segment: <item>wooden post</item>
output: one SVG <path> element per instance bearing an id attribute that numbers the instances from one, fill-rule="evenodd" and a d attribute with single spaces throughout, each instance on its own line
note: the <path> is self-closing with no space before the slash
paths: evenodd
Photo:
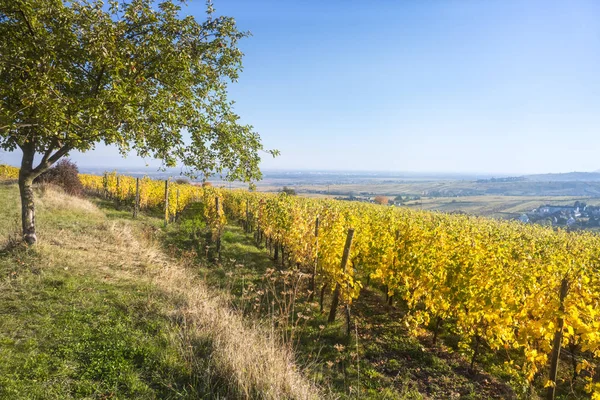
<path id="1" fill-rule="evenodd" d="M 177 188 L 176 195 L 176 206 L 175 219 L 177 222 L 179 215 L 179 198 L 180 192 L 179 188 Z"/>
<path id="2" fill-rule="evenodd" d="M 105 199 L 108 199 L 110 196 L 108 186 L 108 173 L 106 172 L 104 172 L 103 180 L 103 184 L 104 194 Z"/>
<path id="3" fill-rule="evenodd" d="M 350 307 L 349 303 L 346 303 L 345 306 L 346 326 L 346 336 L 348 336 L 349 337 L 351 333 L 351 318 Z"/>
<path id="4" fill-rule="evenodd" d="M 140 177 L 136 178 L 136 185 L 134 203 L 133 218 L 137 218 L 138 216 L 140 205 Z"/>
<path id="5" fill-rule="evenodd" d="M 164 224 L 165 228 L 168 224 L 169 220 L 169 179 L 165 180 L 165 209 L 164 220 Z"/>
<path id="6" fill-rule="evenodd" d="M 260 222 L 261 218 L 260 209 L 260 202 L 257 209 L 256 227 L 256 231 L 257 245 L 260 248 L 262 245 L 262 234 Z"/>
<path id="7" fill-rule="evenodd" d="M 119 203 L 121 199 L 120 198 L 120 176 L 117 175 L 116 178 L 116 197 L 117 203 Z"/>
<path id="8" fill-rule="evenodd" d="M 564 321 L 564 300 L 568 292 L 568 282 L 567 278 L 563 278 L 561 284 L 559 302 L 559 315 L 557 321 L 557 327 L 554 338 L 551 359 L 549 380 L 553 382 L 553 385 L 549 386 L 548 389 L 546 399 L 549 400 L 553 400 L 555 396 L 557 373 L 563 335 Z"/>
<path id="9" fill-rule="evenodd" d="M 216 241 L 216 248 L 218 260 L 222 259 L 221 258 L 221 236 L 219 231 L 218 234 Z M 215 198 L 215 202 L 217 218 L 218 220 L 220 216 L 220 205 L 219 198 L 217 195 Z"/>
<path id="10" fill-rule="evenodd" d="M 251 232 L 250 224 L 250 220 L 249 203 L 249 199 L 246 199 L 246 231 L 247 233 Z"/>
<path id="11" fill-rule="evenodd" d="M 354 228 L 349 228 L 348 231 L 345 245 L 342 258 L 341 265 L 342 272 L 345 273 L 346 267 L 348 261 L 353 238 L 354 232 Z M 339 303 L 340 287 L 338 283 L 336 283 L 329 315 L 328 320 L 329 323 L 334 322 L 336 317 L 337 309 Z"/>
<path id="12" fill-rule="evenodd" d="M 390 286 L 386 285 L 386 299 L 387 303 L 390 307 L 390 309 L 393 304 L 393 296 L 395 295 L 389 295 L 389 287 Z M 399 238 L 400 234 L 400 230 L 396 230 L 395 235 L 395 245 L 397 249 L 397 245 Z M 392 262 L 392 265 L 395 269 L 397 258 L 396 259 L 396 254 L 394 254 Z"/>
<path id="13" fill-rule="evenodd" d="M 315 226 L 315 256 L 313 270 L 311 280 L 311 292 L 309 296 L 309 301 L 312 301 L 316 288 L 316 277 L 318 262 L 318 244 L 319 222 L 319 217 L 316 217 Z"/>
<path id="14" fill-rule="evenodd" d="M 326 282 L 325 282 L 322 287 L 320 291 L 320 303 L 319 301 L 320 307 L 320 312 L 323 313 L 324 305 L 324 293 L 327 287 L 328 286 Z"/>

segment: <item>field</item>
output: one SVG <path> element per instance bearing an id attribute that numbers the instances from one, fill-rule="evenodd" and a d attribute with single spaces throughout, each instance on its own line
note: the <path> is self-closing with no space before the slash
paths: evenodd
<path id="1" fill-rule="evenodd" d="M 406 206 L 413 208 L 425 210 L 434 210 L 446 212 L 450 212 L 463 211 L 470 214 L 502 219 L 513 219 L 525 212 L 529 212 L 544 204 L 561 205 L 571 205 L 576 201 L 581 201 L 585 202 L 589 205 L 596 205 L 600 204 L 600 198 L 563 196 L 467 196 L 463 197 L 452 197 L 424 198 L 419 200 L 407 201 Z"/>
<path id="2" fill-rule="evenodd" d="M 512 182 L 490 182 L 486 180 L 479 181 L 474 177 L 432 177 L 426 176 L 417 180 L 412 176 L 403 177 L 379 175 L 341 174 L 318 174 L 314 173 L 294 174 L 266 174 L 265 179 L 257 184 L 257 190 L 263 192 L 278 192 L 287 187 L 294 189 L 299 196 L 322 199 L 355 196 L 365 199 L 377 196 L 386 196 L 389 200 L 401 196 L 420 197 L 419 200 L 404 201 L 404 205 L 416 209 L 450 212 L 462 211 L 469 214 L 502 219 L 513 219 L 542 205 L 571 205 L 576 201 L 581 201 L 591 205 L 600 205 L 600 184 L 597 174 L 589 174 L 592 178 L 584 174 L 544 175 Z M 244 185 L 216 181 L 214 185 L 226 188 L 244 188 Z M 584 178 L 593 180 L 578 180 Z"/>
<path id="3" fill-rule="evenodd" d="M 527 212 L 530 212 L 542 205 L 572 205 L 576 201 L 586 202 L 589 205 L 600 205 L 600 198 L 596 197 L 568 196 L 490 196 L 433 197 L 424 197 L 418 200 L 413 200 L 405 201 L 402 206 L 418 210 L 440 211 L 449 213 L 462 211 L 468 214 L 501 219 L 514 219 Z M 323 194 L 314 194 L 300 193 L 298 196 L 319 199 L 333 199 L 335 196 Z"/>
<path id="4" fill-rule="evenodd" d="M 375 178 L 354 178 L 335 175 L 329 178 L 316 178 L 301 180 L 292 180 L 288 178 L 267 178 L 257 186 L 260 191 L 278 191 L 284 186 L 289 186 L 302 194 L 320 194 L 337 196 L 354 195 L 367 195 L 372 196 L 381 195 L 394 197 L 398 195 L 409 195 L 449 197 L 476 196 L 547 196 L 600 197 L 600 182 L 594 181 L 548 181 L 480 182 L 476 180 L 450 180 L 446 179 L 424 180 L 414 180 Z M 228 184 L 223 183 L 227 188 Z"/>
<path id="5" fill-rule="evenodd" d="M 593 267 L 596 257 L 587 250 L 598 247 L 597 236 L 583 233 L 574 236 L 538 227 L 460 216 L 350 202 L 336 202 L 266 194 L 193 187 L 194 194 L 176 203 L 169 225 L 162 229 L 160 203 L 150 206 L 153 196 L 164 199 L 164 193 L 150 191 L 141 219 L 130 220 L 134 180 L 84 176 L 84 180 L 98 197 L 91 203 L 62 196 L 60 202 L 81 204 L 101 222 L 108 217 L 118 222 L 119 229 L 107 237 L 122 243 L 124 252 L 103 247 L 95 257 L 113 266 L 110 258 L 102 260 L 101 253 L 107 251 L 120 260 L 115 267 L 130 271 L 127 265 L 150 255 L 150 263 L 183 263 L 175 275 L 144 266 L 136 274 L 162 290 L 190 299 L 222 298 L 208 310 L 198 305 L 193 316 L 184 317 L 211 326 L 198 343 L 214 362 L 215 377 L 190 370 L 181 379 L 196 379 L 188 388 L 196 393 L 265 396 L 266 387 L 279 386 L 273 398 L 287 397 L 378 398 L 535 398 L 545 390 L 552 346 L 553 328 L 563 304 L 569 307 L 561 334 L 566 349 L 555 365 L 559 372 L 556 382 L 557 398 L 584 398 L 596 386 L 597 314 L 589 308 L 598 301 Z M 88 382 L 88 372 L 68 375 L 68 381 L 56 389 L 63 393 L 82 380 L 93 393 L 135 390 L 117 376 L 107 388 L 105 372 L 100 372 Z M 127 367 L 139 386 L 154 390 L 141 364 Z M 241 318 L 253 328 L 233 337 L 217 335 L 224 323 L 229 334 Z M 264 366 L 251 360 L 268 360 L 268 366 L 278 365 L 280 358 L 268 359 L 270 353 L 284 355 L 284 363 L 267 374 L 272 381 L 264 382 Z M 497 213 L 523 206 L 522 202 L 505 203 L 498 199 Z M 19 247 L 7 243 L 7 260 L 20 260 Z M 579 288 L 557 299 L 562 280 Z M 79 247 L 54 239 L 51 245 L 66 246 L 77 261 Z M 106 236 L 105 227 L 92 218 L 88 230 Z M 38 192 L 43 212 L 45 196 L 56 197 L 52 189 Z M 167 343 L 166 348 L 195 348 L 197 344 Z M 248 347 L 242 360 L 234 356 L 242 342 Z M 319 215 L 318 242 L 314 242 L 314 217 Z M 52 222 L 60 221 L 61 211 L 52 205 Z M 39 264 L 56 251 L 54 247 L 36 260 Z M 292 359 L 300 373 L 285 372 Z M 358 232 L 353 242 L 346 230 L 349 225 Z M 177 336 L 182 324 L 166 325 Z M 103 334 L 90 340 L 92 348 L 103 340 Z M 53 364 L 39 376 L 54 376 Z M 25 314 L 11 326 L 29 323 Z M 49 348 L 54 349 L 57 334 L 52 332 Z M 40 235 L 43 250 L 50 236 Z M 570 246 L 570 254 L 559 252 L 562 246 Z M 53 225 L 45 225 L 42 217 L 41 228 L 52 231 Z M 15 354 L 7 356 L 8 364 L 19 358 Z M 150 333 L 142 331 L 141 338 L 154 339 Z M 117 355 L 130 365 L 129 355 Z M 121 335 L 135 327 L 126 324 Z M 155 313 L 158 317 L 176 304 Z M 35 332 L 52 331 L 44 325 Z M 539 249 L 534 258 L 527 249 Z M 85 360 L 70 361 L 85 367 Z M 577 263 L 577 273 L 567 266 Z M 149 189 L 159 184 L 146 181 Z M 124 350 L 137 344 L 124 343 Z M 157 244 L 169 255 L 162 256 Z M 212 295 L 204 286 L 217 290 Z M 183 194 L 185 186 L 175 186 Z M 106 271 L 96 262 L 96 270 Z M 467 205 L 478 207 L 476 200 Z"/>
<path id="6" fill-rule="evenodd" d="M 55 189 L 36 189 L 39 243 L 33 250 L 18 244 L 19 213 L 18 190 L 15 184 L 0 181 L 0 398 L 9 400 L 24 399 L 116 398 L 139 399 L 174 398 L 188 399 L 207 398 L 319 398 L 314 385 L 301 377 L 290 360 L 290 352 L 269 331 L 247 325 L 240 314 L 231 308 L 226 293 L 209 289 L 196 273 L 200 260 L 174 257 L 163 245 L 162 219 L 147 213 L 134 222 L 129 210 L 117 210 L 112 203 L 70 197 Z"/>

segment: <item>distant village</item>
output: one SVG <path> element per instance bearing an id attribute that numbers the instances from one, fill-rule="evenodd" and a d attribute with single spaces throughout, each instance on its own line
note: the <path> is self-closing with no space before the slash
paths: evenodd
<path id="1" fill-rule="evenodd" d="M 516 218 L 518 221 L 556 227 L 565 227 L 571 229 L 583 229 L 600 227 L 600 206 L 592 206 L 580 201 L 575 201 L 573 205 L 552 205 L 546 204 L 523 214 Z M 368 193 L 360 193 L 359 195 L 341 196 L 335 197 L 336 200 L 352 201 L 382 204 L 386 204 L 392 206 L 400 206 L 405 205 L 407 201 L 416 200 L 421 200 L 420 196 L 399 195 L 394 198 L 388 198 L 384 196 L 378 196 L 374 197 Z M 463 211 L 452 211 L 457 214 L 466 213 Z"/>
<path id="2" fill-rule="evenodd" d="M 563 226 L 571 228 L 591 228 L 600 226 L 600 206 L 588 206 L 585 202 L 577 201 L 572 205 L 543 205 L 527 213 L 522 214 L 517 219 L 525 223 L 533 223 L 550 226 Z"/>

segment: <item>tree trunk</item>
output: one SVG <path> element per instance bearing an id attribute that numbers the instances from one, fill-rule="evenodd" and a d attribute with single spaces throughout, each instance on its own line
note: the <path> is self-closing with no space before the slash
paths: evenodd
<path id="1" fill-rule="evenodd" d="M 35 213 L 33 187 L 33 179 L 30 174 L 24 173 L 22 169 L 19 174 L 19 186 L 21 201 L 22 224 L 23 240 L 29 245 L 34 245 L 37 241 L 35 226 Z"/>
<path id="2" fill-rule="evenodd" d="M 21 202 L 22 222 L 23 240 L 29 245 L 34 245 L 37 241 L 35 226 L 35 213 L 33 187 L 32 187 L 34 179 L 49 169 L 55 162 L 68 153 L 70 147 L 66 145 L 62 146 L 53 154 L 51 153 L 57 148 L 50 146 L 43 155 L 40 164 L 36 167 L 33 166 L 36 148 L 34 140 L 28 140 L 23 144 L 18 144 L 23 153 L 19 175 L 18 183 L 20 192 Z"/>
<path id="3" fill-rule="evenodd" d="M 33 165 L 35 153 L 33 144 L 29 144 L 22 147 L 23 154 L 18 182 L 21 200 L 21 208 L 22 226 L 23 240 L 29 245 L 34 245 L 37 241 L 35 229 L 35 213 L 33 187 L 32 187 L 35 176 L 33 169 Z"/>

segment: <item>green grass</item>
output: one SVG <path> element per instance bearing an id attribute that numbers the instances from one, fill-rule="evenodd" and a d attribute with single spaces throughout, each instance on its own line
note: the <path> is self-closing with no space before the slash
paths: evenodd
<path id="1" fill-rule="evenodd" d="M 423 328 L 418 338 L 409 333 L 404 323 L 405 308 L 400 302 L 393 307 L 386 306 L 381 288 L 367 286 L 352 307 L 353 331 L 350 337 L 345 336 L 342 311 L 334 324 L 326 324 L 326 314 L 319 311 L 318 297 L 308 300 L 306 275 L 273 261 L 264 247 L 257 247 L 251 234 L 232 224 L 225 227 L 221 259 L 215 262 L 214 245 L 208 241 L 198 204 L 183 214 L 178 222 L 163 230 L 161 215 L 146 214 L 133 221 L 128 207 L 116 207 L 112 202 L 96 199 L 93 204 L 51 192 L 37 191 L 39 244 L 33 249 L 14 244 L 19 225 L 18 192 L 14 184 L 0 184 L 0 399 L 131 398 L 240 398 L 261 396 L 261 392 L 249 387 L 240 391 L 234 387 L 231 370 L 214 363 L 216 346 L 209 324 L 198 322 L 209 329 L 194 335 L 188 326 L 192 297 L 165 291 L 180 288 L 157 284 L 145 273 L 166 261 L 143 256 L 139 240 L 128 240 L 126 235 L 158 241 L 166 254 L 185 263 L 190 273 L 215 291 L 196 294 L 202 299 L 226 294 L 228 304 L 246 317 L 247 322 L 275 330 L 295 352 L 297 364 L 333 398 L 348 399 L 515 398 L 510 382 L 522 398 L 535 398 L 533 392 L 522 392 L 523 382 L 502 368 L 503 358 L 484 349 L 473 372 L 468 369 L 469 361 L 457 352 L 457 338 L 448 325 L 440 334 L 438 345 L 431 345 L 431 332 Z M 563 381 L 559 398 L 582 398 L 580 386 L 572 393 Z M 237 340 L 248 346 L 243 331 Z M 331 292 L 326 290 L 325 312 Z M 563 376 L 569 373 L 568 366 L 562 366 Z"/>
<path id="2" fill-rule="evenodd" d="M 0 399 L 125 398 L 129 399 L 186 398 L 213 398 L 226 395 L 229 391 L 217 376 L 209 376 L 211 342 L 194 342 L 195 355 L 190 359 L 180 341 L 181 329 L 171 315 L 176 306 L 171 298 L 142 276 L 137 280 L 132 260 L 127 259 L 127 249 L 121 248 L 110 233 L 110 224 L 127 218 L 128 212 L 116 210 L 104 204 L 106 212 L 99 211 L 91 204 L 77 200 L 62 207 L 61 202 L 70 201 L 67 197 L 37 192 L 37 221 L 39 245 L 29 249 L 14 242 L 19 227 L 18 194 L 16 185 L 0 184 L 0 334 Z M 145 216 L 132 229 L 161 224 L 159 220 Z M 113 250 L 111 255 L 105 252 L 107 246 Z"/>
<path id="3" fill-rule="evenodd" d="M 32 269 L 41 261 L 31 250 L 14 254 L 13 259 L 2 256 L 0 270 L 5 273 L 9 271 L 10 281 L 4 283 L 0 298 L 2 321 L 0 336 L 0 397 L 10 399 L 86 397 L 165 398 L 185 397 L 193 383 L 192 372 L 169 340 L 171 326 L 156 303 L 147 304 L 148 292 L 153 289 L 140 285 L 117 285 L 103 282 L 93 278 L 75 277 L 65 272 Z"/>
<path id="4" fill-rule="evenodd" d="M 492 351 L 482 344 L 474 369 L 470 370 L 470 359 L 461 353 L 458 346 L 459 339 L 453 331 L 451 320 L 441 325 L 438 344 L 432 344 L 432 327 L 421 327 L 419 336 L 414 336 L 406 327 L 404 318 L 407 308 L 400 301 L 392 307 L 385 305 L 384 292 L 381 288 L 366 286 L 352 306 L 353 331 L 350 337 L 344 334 L 343 312 L 339 312 L 335 323 L 327 324 L 328 301 L 331 291 L 326 291 L 324 314 L 319 311 L 318 298 L 309 301 L 307 294 L 308 279 L 300 279 L 297 293 L 292 300 L 283 293 L 295 288 L 293 282 L 301 273 L 273 261 L 265 247 L 257 247 L 253 237 L 231 221 L 223 233 L 222 262 L 204 263 L 199 272 L 211 286 L 220 288 L 231 295 L 233 304 L 255 319 L 260 319 L 276 328 L 295 349 L 298 364 L 305 367 L 317 383 L 329 389 L 334 397 L 345 399 L 438 399 L 459 398 L 463 399 L 516 398 L 536 399 L 543 390 L 543 378 L 548 372 L 542 370 L 532 386 L 512 370 L 507 369 L 503 362 L 523 358 L 518 352 L 507 354 Z M 586 398 L 580 379 L 571 386 L 568 358 L 562 361 L 557 399 L 571 399 Z M 191 241 L 188 233 L 174 225 L 170 229 L 170 245 L 184 252 L 194 248 L 203 249 L 196 255 L 200 261 L 205 259 L 204 247 L 211 246 L 201 239 Z M 186 225 L 185 217 L 180 224 Z"/>
<path id="5" fill-rule="evenodd" d="M 30 249 L 19 242 L 19 206 L 17 185 L 0 182 L 0 399 L 155 399 L 320 398 L 314 385 L 303 378 L 289 361 L 288 349 L 273 350 L 280 344 L 266 332 L 246 324 L 239 312 L 233 311 L 220 290 L 211 290 L 199 276 L 209 269 L 190 257 L 186 246 L 194 247 L 199 241 L 189 240 L 191 234 L 202 233 L 203 221 L 192 218 L 164 229 L 160 215 L 150 213 L 133 220 L 129 209 L 101 199 L 86 200 L 70 197 L 51 188 L 36 188 L 36 209 L 38 244 Z"/>
<path id="6" fill-rule="evenodd" d="M 199 272 L 209 284 L 230 294 L 235 305 L 249 316 L 277 327 L 284 338 L 294 347 L 298 364 L 306 367 L 314 380 L 331 391 L 334 397 L 346 399 L 392 399 L 459 398 L 471 399 L 515 397 L 509 386 L 482 372 L 471 374 L 467 369 L 468 362 L 457 354 L 428 345 L 409 334 L 402 320 L 403 311 L 384 306 L 384 300 L 378 290 L 366 289 L 352 307 L 352 314 L 356 329 L 349 338 L 344 333 L 343 313 L 339 313 L 335 324 L 327 324 L 327 314 L 319 312 L 318 297 L 309 302 L 306 293 L 306 278 L 300 280 L 298 293 L 293 300 L 283 292 L 293 288 L 297 274 L 273 261 L 265 247 L 257 247 L 253 237 L 238 226 L 228 224 L 223 235 L 222 261 L 200 267 Z M 176 246 L 184 252 L 194 248 L 204 249 L 208 244 L 201 239 L 194 244 L 187 233 L 175 225 L 170 227 L 169 246 Z M 329 310 L 328 303 L 330 291 L 326 291 L 325 312 Z M 196 256 L 203 260 L 206 255 L 202 252 Z M 185 227 L 185 215 L 182 223 Z"/>

